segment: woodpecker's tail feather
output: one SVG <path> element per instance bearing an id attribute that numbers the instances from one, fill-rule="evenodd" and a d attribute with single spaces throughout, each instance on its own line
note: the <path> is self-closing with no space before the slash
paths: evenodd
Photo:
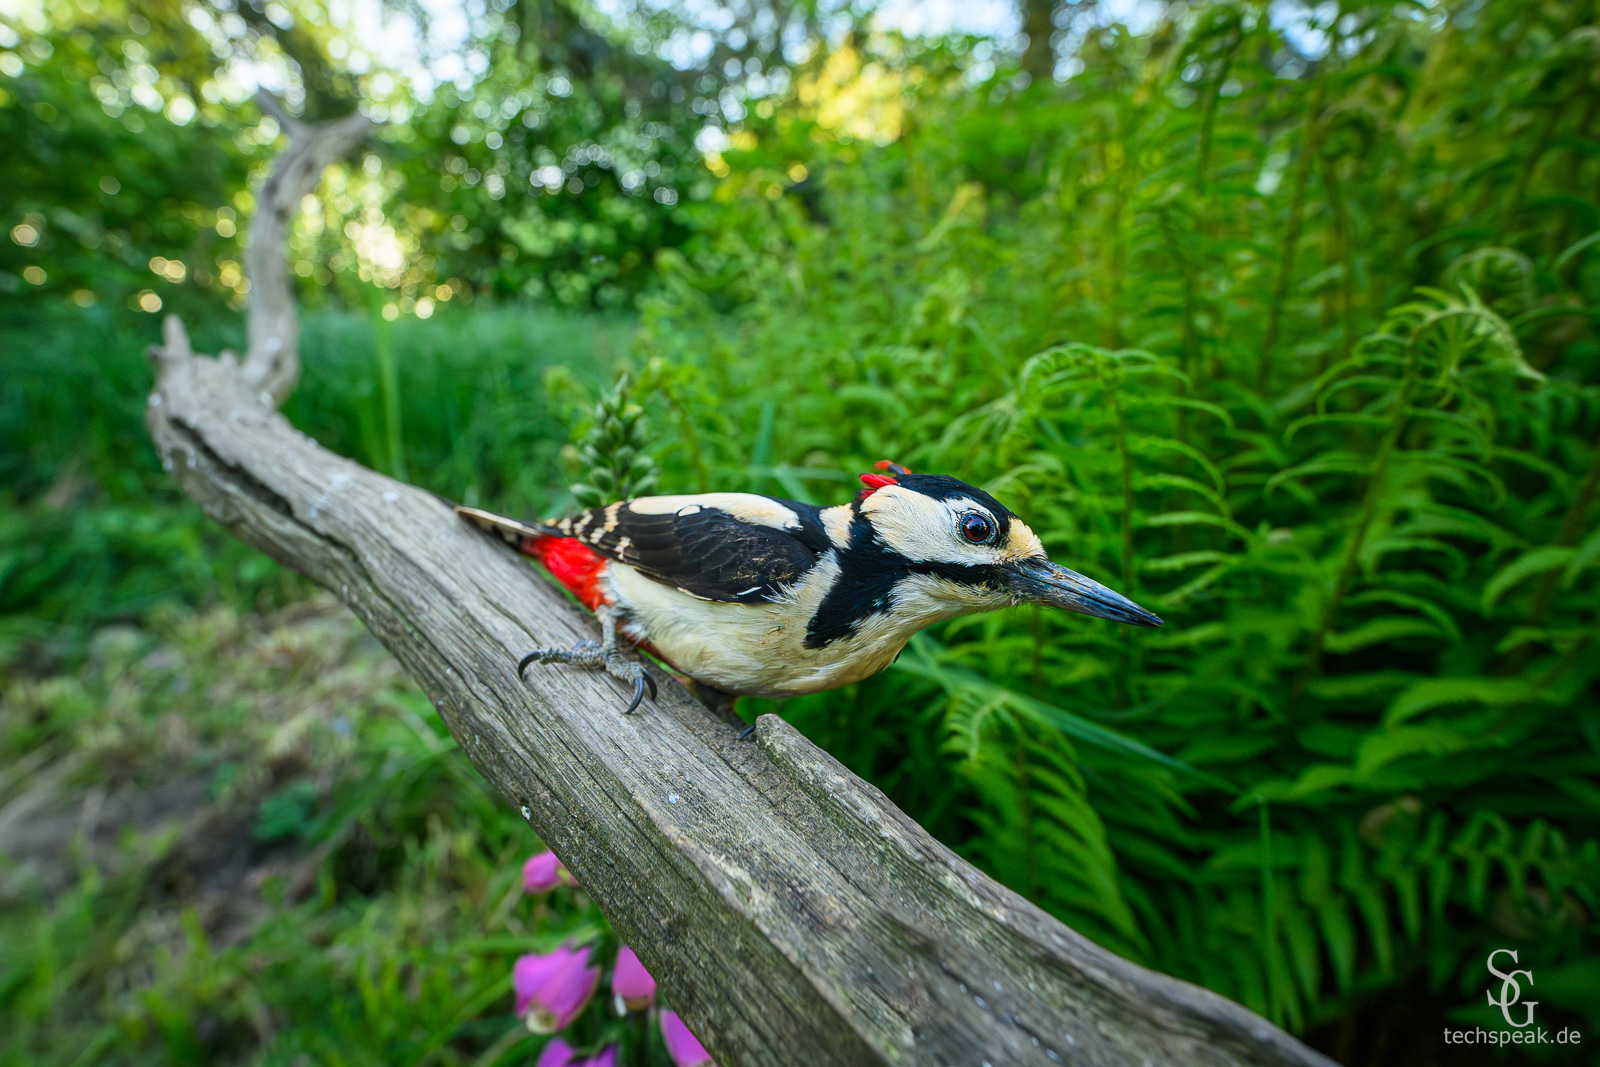
<path id="1" fill-rule="evenodd" d="M 454 508 L 458 515 L 482 529 L 501 538 L 512 547 L 520 551 L 526 551 L 525 545 L 531 539 L 535 540 L 544 537 L 564 537 L 560 530 L 540 524 L 529 524 L 478 509 L 458 505 Z"/>

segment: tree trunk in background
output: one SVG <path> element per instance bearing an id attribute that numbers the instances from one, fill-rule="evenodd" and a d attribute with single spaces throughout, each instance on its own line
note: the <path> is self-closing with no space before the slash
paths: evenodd
<path id="1" fill-rule="evenodd" d="M 1033 83 L 1046 83 L 1054 77 L 1055 59 L 1052 37 L 1055 29 L 1053 19 L 1055 5 L 1054 0 L 1021 0 L 1022 31 L 1027 37 L 1027 44 L 1022 63 L 1023 68 L 1029 75 Z"/>

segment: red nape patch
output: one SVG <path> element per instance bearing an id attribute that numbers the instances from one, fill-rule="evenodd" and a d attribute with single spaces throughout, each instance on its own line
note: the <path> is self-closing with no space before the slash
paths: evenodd
<path id="1" fill-rule="evenodd" d="M 859 479 L 868 488 L 863 492 L 863 496 L 868 496 L 872 493 L 886 486 L 897 484 L 896 479 L 885 475 L 869 474 L 862 474 Z"/>
<path id="2" fill-rule="evenodd" d="M 887 472 L 886 474 L 861 474 L 860 479 L 867 487 L 858 493 L 855 499 L 857 503 L 865 500 L 878 490 L 889 485 L 895 485 L 899 476 L 914 473 L 908 468 L 889 460 L 881 460 L 874 463 L 875 470 Z"/>
<path id="3" fill-rule="evenodd" d="M 874 474 L 863 474 L 859 476 L 861 481 L 866 487 L 858 492 L 855 498 L 855 503 L 859 504 L 878 490 L 886 486 L 897 484 L 896 479 L 890 476 Z"/>
<path id="4" fill-rule="evenodd" d="M 535 557 L 566 588 L 579 598 L 584 605 L 593 610 L 606 601 L 599 583 L 600 574 L 608 560 L 574 538 L 552 537 L 532 537 L 524 540 L 521 549 L 524 553 Z"/>

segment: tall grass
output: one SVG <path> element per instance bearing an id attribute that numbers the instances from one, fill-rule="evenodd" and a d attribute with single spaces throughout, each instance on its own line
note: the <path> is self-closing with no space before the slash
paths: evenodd
<path id="1" fill-rule="evenodd" d="M 635 325 L 632 319 L 517 307 L 482 306 L 468 309 L 446 306 L 431 320 L 406 319 L 391 325 L 376 317 L 326 312 L 310 315 L 301 332 L 306 376 L 285 409 L 291 420 L 329 447 L 386 471 L 408 471 L 411 480 L 449 497 L 471 503 L 493 498 L 522 514 L 539 514 L 562 504 L 572 475 L 557 460 L 587 397 L 612 376 L 617 359 L 625 354 Z"/>
<path id="2" fill-rule="evenodd" d="M 306 585 L 229 539 L 178 493 L 155 459 L 141 420 L 150 377 L 142 351 L 156 339 L 154 318 L 85 313 L 41 315 L 0 325 L 0 344 L 8 353 L 7 373 L 0 383 L 0 502 L 0 642 L 5 660 L 32 659 L 34 669 L 77 654 L 92 626 L 134 619 L 167 600 L 201 605 L 218 598 L 237 606 L 268 607 L 306 593 Z M 305 375 L 286 411 L 299 425 L 331 447 L 385 471 L 402 472 L 441 494 L 470 501 L 493 497 L 526 514 L 561 506 L 569 480 L 556 462 L 573 420 L 570 398 L 582 395 L 586 383 L 607 377 L 632 328 L 628 321 L 523 308 L 445 308 L 431 321 L 408 320 L 378 330 L 362 312 L 317 311 L 307 315 L 301 340 Z M 197 324 L 196 345 L 214 351 L 241 343 L 237 322 L 220 319 Z"/>

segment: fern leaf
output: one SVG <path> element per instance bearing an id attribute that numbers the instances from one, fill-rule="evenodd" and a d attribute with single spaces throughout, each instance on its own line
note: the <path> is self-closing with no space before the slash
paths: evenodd
<path id="1" fill-rule="evenodd" d="M 1563 546 L 1546 546 L 1527 551 L 1495 574 L 1485 585 L 1481 600 L 1481 611 L 1487 616 L 1499 600 L 1516 585 L 1528 578 L 1561 567 L 1565 567 L 1575 559 L 1577 550 Z"/>
<path id="2" fill-rule="evenodd" d="M 1524 680 L 1477 677 L 1435 678 L 1418 681 L 1397 696 L 1386 711 L 1383 721 L 1386 727 L 1398 725 L 1433 709 L 1456 704 L 1477 704 L 1497 706 L 1527 702 L 1546 701 L 1552 698 L 1547 692 Z"/>

